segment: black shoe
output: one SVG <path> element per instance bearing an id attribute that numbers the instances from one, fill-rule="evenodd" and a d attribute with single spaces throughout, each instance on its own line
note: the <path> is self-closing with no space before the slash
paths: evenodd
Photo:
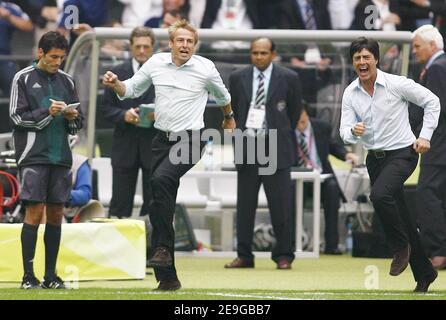
<path id="1" fill-rule="evenodd" d="M 153 254 L 152 258 L 148 260 L 147 266 L 150 267 L 168 267 L 172 266 L 173 261 L 171 255 L 167 249 L 167 248 L 163 247 L 159 247 L 155 249 L 155 253 Z"/>
<path id="2" fill-rule="evenodd" d="M 241 258 L 236 257 L 233 261 L 226 264 L 225 265 L 224 267 L 227 268 L 254 268 L 254 261 L 252 260 L 248 260 Z"/>
<path id="3" fill-rule="evenodd" d="M 337 248 L 328 248 L 324 250 L 324 254 L 331 255 L 342 255 L 342 252 Z"/>
<path id="4" fill-rule="evenodd" d="M 60 277 L 56 276 L 55 277 L 47 280 L 48 279 L 44 279 L 44 280 L 42 283 L 42 288 L 47 289 L 66 289 L 66 287 L 63 281 Z"/>
<path id="5" fill-rule="evenodd" d="M 29 275 L 25 274 L 22 280 L 22 282 L 20 288 L 23 289 L 27 290 L 34 289 L 42 289 L 40 281 L 33 275 Z"/>
<path id="6" fill-rule="evenodd" d="M 161 280 L 159 283 L 159 284 L 158 288 L 154 289 L 156 291 L 175 291 L 180 289 L 181 288 L 181 284 L 179 280 L 178 279 L 174 279 L 172 280 Z"/>
<path id="7" fill-rule="evenodd" d="M 392 276 L 397 276 L 403 272 L 407 267 L 409 263 L 410 258 L 411 248 L 409 244 L 405 247 L 405 248 L 395 253 L 393 257 L 389 274 Z"/>
<path id="8" fill-rule="evenodd" d="M 417 285 L 415 289 L 414 288 L 414 292 L 420 292 L 424 293 L 428 291 L 429 285 L 434 282 L 438 275 L 438 273 L 435 269 L 434 271 L 436 271 L 429 277 L 424 279 L 417 282 Z"/>

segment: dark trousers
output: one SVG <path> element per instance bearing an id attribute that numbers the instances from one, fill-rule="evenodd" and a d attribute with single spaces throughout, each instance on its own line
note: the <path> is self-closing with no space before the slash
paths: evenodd
<path id="1" fill-rule="evenodd" d="M 387 152 L 383 157 L 377 158 L 373 152 L 369 152 L 366 163 L 372 186 L 370 197 L 376 213 L 382 223 L 383 229 L 392 252 L 396 252 L 402 249 L 410 243 L 411 248 L 410 265 L 416 282 L 430 276 L 434 272 L 433 268 L 422 247 L 419 235 L 414 221 L 412 221 L 410 214 L 405 202 L 403 188 L 404 183 L 414 170 L 417 164 L 418 159 L 418 155 L 410 145 L 409 147 Z"/>
<path id="2" fill-rule="evenodd" d="M 109 213 L 110 216 L 116 216 L 121 218 L 126 217 L 130 217 L 132 213 L 134 201 L 134 197 L 137 184 L 139 170 L 139 166 L 128 168 L 120 167 L 113 167 L 113 180 L 112 195 Z M 150 201 L 151 201 L 151 186 L 150 182 L 151 174 L 151 170 L 147 168 L 141 167 L 143 176 L 142 174 L 143 205 L 140 211 L 141 216 L 148 214 Z"/>
<path id="3" fill-rule="evenodd" d="M 417 201 L 417 218 L 419 223 L 421 239 L 425 250 L 429 257 L 440 256 L 446 256 L 446 166 L 425 165 L 420 167 L 420 174 L 418 182 L 416 197 Z"/>
<path id="4" fill-rule="evenodd" d="M 323 182 L 321 186 L 321 198 L 324 211 L 325 227 L 324 233 L 325 245 L 325 250 L 333 250 L 338 248 L 339 236 L 338 228 L 339 212 L 341 197 L 341 192 L 336 178 L 330 177 Z M 296 187 L 294 183 L 291 190 L 292 196 L 292 200 L 291 204 L 292 208 L 292 223 L 293 249 L 296 245 L 295 241 L 296 235 Z M 313 185 L 308 183 L 304 183 L 304 199 L 308 199 L 313 197 Z"/>
<path id="5" fill-rule="evenodd" d="M 290 190 L 291 186 L 290 169 L 278 169 L 274 175 L 258 175 L 258 165 L 244 165 L 238 172 L 237 199 L 237 252 L 239 257 L 249 260 L 253 260 L 252 248 L 255 217 L 258 201 L 258 195 L 261 184 L 263 184 L 267 199 L 273 228 L 276 239 L 276 244 L 272 251 L 272 259 L 277 262 L 279 258 L 285 258 L 290 261 L 294 261 L 294 254 L 292 249 L 291 208 Z"/>
<path id="6" fill-rule="evenodd" d="M 173 224 L 176 202 L 177 193 L 181 177 L 189 171 L 195 164 L 192 158 L 192 153 L 200 155 L 205 143 L 200 141 L 199 133 L 197 134 L 198 140 L 190 139 L 193 133 L 188 131 L 189 139 L 182 139 L 177 142 L 169 140 L 165 132 L 159 131 L 152 142 L 152 177 L 151 181 L 153 197 L 149 210 L 149 216 L 153 229 L 151 237 L 151 249 L 149 255 L 151 256 L 156 248 L 161 247 L 167 248 L 174 260 L 175 234 Z M 155 274 L 157 281 L 178 279 L 173 259 L 172 267 L 154 268 Z M 189 153 L 188 160 L 183 163 L 175 164 L 171 162 L 170 156 L 180 155 L 184 152 Z M 175 151 L 170 155 L 173 146 Z"/>

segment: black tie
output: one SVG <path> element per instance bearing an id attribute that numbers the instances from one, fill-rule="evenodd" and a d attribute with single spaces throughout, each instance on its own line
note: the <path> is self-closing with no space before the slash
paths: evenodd
<path id="1" fill-rule="evenodd" d="M 305 167 L 309 162 L 309 153 L 308 146 L 305 139 L 305 134 L 303 133 L 301 133 L 299 137 L 299 141 L 298 158 L 298 166 Z"/>

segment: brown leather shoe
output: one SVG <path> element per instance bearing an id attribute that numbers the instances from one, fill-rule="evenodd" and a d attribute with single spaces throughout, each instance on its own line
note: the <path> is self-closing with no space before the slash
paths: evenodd
<path id="1" fill-rule="evenodd" d="M 419 292 L 424 293 L 422 292 L 427 292 L 430 284 L 433 282 L 434 282 L 438 275 L 438 273 L 435 269 L 434 271 L 436 271 L 429 277 L 417 282 L 416 289 L 415 287 L 414 292 Z"/>
<path id="2" fill-rule="evenodd" d="M 446 266 L 446 257 L 444 256 L 436 256 L 432 258 L 431 261 L 433 267 L 438 270 L 444 269 Z"/>
<path id="3" fill-rule="evenodd" d="M 236 257 L 232 262 L 225 264 L 224 268 L 254 268 L 254 261 L 251 261 L 241 258 Z"/>
<path id="4" fill-rule="evenodd" d="M 292 263 L 288 260 L 285 258 L 279 258 L 279 260 L 277 262 L 277 269 L 284 270 L 288 270 L 292 268 Z"/>
<path id="5" fill-rule="evenodd" d="M 155 289 L 153 290 L 158 291 L 175 291 L 180 289 L 181 288 L 181 284 L 178 279 L 174 279 L 170 280 L 162 280 L 159 282 L 159 286 Z"/>
<path id="6" fill-rule="evenodd" d="M 168 267 L 172 266 L 172 257 L 169 251 L 164 247 L 159 247 L 155 249 L 155 252 L 152 257 L 148 262 L 147 265 L 149 267 Z"/>
<path id="7" fill-rule="evenodd" d="M 397 276 L 403 272 L 407 267 L 409 263 L 411 249 L 409 243 L 405 248 L 401 250 L 394 254 L 389 274 L 393 276 Z"/>

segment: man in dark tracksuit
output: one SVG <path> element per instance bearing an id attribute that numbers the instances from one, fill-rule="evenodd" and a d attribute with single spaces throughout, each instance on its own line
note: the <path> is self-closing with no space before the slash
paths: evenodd
<path id="1" fill-rule="evenodd" d="M 81 116 L 75 108 L 67 108 L 67 104 L 75 103 L 79 101 L 73 80 L 69 75 L 59 70 L 67 52 L 68 45 L 66 39 L 57 32 L 48 32 L 41 37 L 38 46 L 38 60 L 32 65 L 18 72 L 13 79 L 10 103 L 10 117 L 14 125 L 13 132 L 21 189 L 20 197 L 26 208 L 26 212 L 21 237 L 24 274 L 21 289 L 36 289 L 40 288 L 61 289 L 65 288 L 63 281 L 56 275 L 56 264 L 61 235 L 61 227 L 64 205 L 69 200 L 72 180 L 71 175 L 72 155 L 68 141 L 68 134 L 76 134 L 81 127 Z M 34 274 L 33 262 L 35 253 L 38 227 L 45 211 L 47 220 L 44 236 L 45 248 L 45 275 L 42 285 Z"/>
<path id="2" fill-rule="evenodd" d="M 140 116 L 141 112 L 140 105 L 154 102 L 155 93 L 152 85 L 142 96 L 134 99 L 120 100 L 112 90 L 107 88 L 104 98 L 104 105 L 103 109 L 104 117 L 115 124 L 113 139 L 111 159 L 113 174 L 112 198 L 110 204 L 109 215 L 123 218 L 132 216 L 133 203 L 139 171 L 142 168 L 143 204 L 140 211 L 140 215 L 147 215 L 151 197 L 151 191 L 150 180 L 151 174 L 152 140 L 157 130 L 153 126 L 149 128 L 139 126 L 141 122 Z M 130 41 L 132 59 L 118 66 L 113 70 L 119 77 L 124 79 L 131 78 L 148 59 L 152 56 L 155 43 L 155 36 L 151 29 L 144 27 L 137 27 L 131 32 Z"/>

